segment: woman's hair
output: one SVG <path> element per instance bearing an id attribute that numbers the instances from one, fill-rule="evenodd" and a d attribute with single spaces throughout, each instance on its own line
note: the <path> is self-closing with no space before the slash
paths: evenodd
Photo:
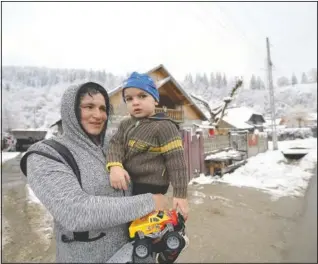
<path id="1" fill-rule="evenodd" d="M 92 82 L 87 82 L 80 87 L 76 97 L 75 110 L 76 116 L 79 123 L 83 130 L 86 132 L 83 128 L 80 121 L 81 119 L 80 103 L 82 99 L 85 95 L 89 95 L 92 96 L 96 94 L 102 94 L 105 100 L 106 108 L 107 119 L 105 123 L 105 126 L 102 132 L 101 131 L 101 136 L 104 138 L 107 127 L 108 122 L 110 119 L 113 113 L 113 108 L 110 102 L 109 96 L 106 90 L 100 85 L 96 83 Z"/>

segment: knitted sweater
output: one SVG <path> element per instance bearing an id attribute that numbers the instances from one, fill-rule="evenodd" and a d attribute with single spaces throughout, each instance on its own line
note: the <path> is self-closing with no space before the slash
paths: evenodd
<path id="1" fill-rule="evenodd" d="M 186 171 L 186 165 L 184 155 L 184 151 L 180 134 L 176 125 L 173 121 L 160 115 L 156 115 L 149 118 L 137 119 L 133 117 L 123 120 L 120 124 L 118 130 L 109 142 L 109 147 L 107 153 L 107 168 L 117 165 L 122 166 L 127 170 L 133 183 L 137 183 L 161 185 L 166 185 L 171 183 L 173 187 L 173 197 L 186 198 L 187 196 L 188 179 Z"/>
<path id="2" fill-rule="evenodd" d="M 148 214 L 155 209 L 154 202 L 151 194 L 125 197 L 123 191 L 114 190 L 110 185 L 109 178 L 105 169 L 106 161 L 103 146 L 96 146 L 84 132 L 80 126 L 75 114 L 75 99 L 80 86 L 71 86 L 62 97 L 61 112 L 64 135 L 55 139 L 66 146 L 72 152 L 80 170 L 83 189 L 81 188 L 77 179 L 71 168 L 66 164 L 60 163 L 46 157 L 35 154 L 31 154 L 28 158 L 27 163 L 28 182 L 35 194 L 54 218 L 54 225 L 56 236 L 56 262 L 61 263 L 71 262 L 76 263 L 104 263 L 120 249 L 128 240 L 127 223 Z M 64 243 L 61 239 L 62 234 L 73 239 L 73 232 L 89 231 L 89 238 L 97 237 L 103 231 L 106 235 L 100 239 L 92 242 L 78 242 Z M 49 146 L 39 142 L 28 148 L 32 150 L 38 150 L 46 152 L 62 160 L 61 156 Z M 125 195 L 131 195 L 131 188 Z"/>

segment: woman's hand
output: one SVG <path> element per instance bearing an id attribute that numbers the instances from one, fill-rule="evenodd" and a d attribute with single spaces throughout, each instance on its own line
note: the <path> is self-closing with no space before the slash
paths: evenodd
<path id="1" fill-rule="evenodd" d="M 154 194 L 153 197 L 153 199 L 155 203 L 155 210 L 168 210 L 168 199 L 165 195 L 159 194 Z"/>

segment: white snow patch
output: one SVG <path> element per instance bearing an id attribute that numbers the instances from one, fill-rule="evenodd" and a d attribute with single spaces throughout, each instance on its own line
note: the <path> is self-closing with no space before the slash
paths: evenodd
<path id="1" fill-rule="evenodd" d="M 13 159 L 19 155 L 21 153 L 19 152 L 6 152 L 2 151 L 2 164 L 9 160 Z"/>
<path id="2" fill-rule="evenodd" d="M 239 158 L 243 155 L 241 153 L 235 150 L 230 150 L 226 151 L 222 151 L 215 154 L 208 155 L 205 159 L 205 160 L 222 159 L 235 158 Z"/>
<path id="3" fill-rule="evenodd" d="M 287 149 L 283 151 L 282 150 L 283 154 L 306 154 L 310 151 L 307 149 Z"/>
<path id="4" fill-rule="evenodd" d="M 196 197 L 200 197 L 205 198 L 206 196 L 204 193 L 196 191 L 193 191 L 192 195 Z"/>
<path id="5" fill-rule="evenodd" d="M 191 179 L 191 182 L 190 180 L 189 185 L 196 184 L 209 184 L 216 181 L 212 176 L 205 176 L 205 175 L 201 173 L 198 177 Z"/>
<path id="6" fill-rule="evenodd" d="M 284 196 L 303 196 L 309 181 L 313 174 L 312 171 L 315 167 L 317 163 L 317 139 L 315 138 L 308 139 L 289 141 L 283 141 L 278 143 L 279 149 L 275 151 L 270 150 L 264 153 L 261 153 L 256 156 L 252 157 L 247 160 L 247 164 L 239 168 L 230 174 L 225 174 L 222 178 L 200 175 L 200 177 L 191 180 L 190 184 L 196 183 L 199 184 L 210 184 L 214 182 L 220 182 L 241 187 L 251 187 L 259 189 L 270 194 L 274 200 Z M 303 147 L 308 148 L 308 154 L 298 161 L 288 161 L 281 152 L 283 149 L 287 149 L 292 147 Z"/>

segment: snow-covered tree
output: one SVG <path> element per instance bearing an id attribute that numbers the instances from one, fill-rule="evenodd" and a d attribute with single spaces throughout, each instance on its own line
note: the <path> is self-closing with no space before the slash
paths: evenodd
<path id="1" fill-rule="evenodd" d="M 264 90 L 265 89 L 265 85 L 262 79 L 258 76 L 256 82 L 256 86 L 258 90 Z"/>
<path id="2" fill-rule="evenodd" d="M 250 82 L 250 87 L 248 87 L 252 90 L 258 89 L 257 88 L 257 84 L 256 79 L 254 75 L 252 75 Z"/>
<path id="3" fill-rule="evenodd" d="M 317 68 L 312 68 L 309 72 L 309 76 L 310 82 L 315 83 L 317 82 Z"/>
<path id="4" fill-rule="evenodd" d="M 184 84 L 186 88 L 188 88 L 192 89 L 194 85 L 193 80 L 191 73 L 190 73 L 186 74 L 184 81 Z"/>
<path id="5" fill-rule="evenodd" d="M 303 84 L 307 84 L 308 83 L 308 79 L 306 74 L 303 72 L 302 74 L 301 83 Z"/>
<path id="6" fill-rule="evenodd" d="M 221 88 L 222 86 L 222 77 L 220 73 L 218 71 L 216 74 L 216 86 L 217 88 Z"/>
<path id="7" fill-rule="evenodd" d="M 292 75 L 291 83 L 293 86 L 298 83 L 298 82 L 297 78 L 295 74 Z"/>
<path id="8" fill-rule="evenodd" d="M 289 85 L 290 83 L 288 78 L 284 76 L 280 77 L 279 77 L 277 81 L 277 85 L 280 87 Z"/>
<path id="9" fill-rule="evenodd" d="M 202 82 L 205 87 L 208 88 L 209 84 L 209 83 L 206 73 L 204 73 L 202 78 Z"/>
<path id="10" fill-rule="evenodd" d="M 212 87 L 216 87 L 216 80 L 213 72 L 212 74 L 211 72 L 210 77 L 210 86 Z"/>
<path id="11" fill-rule="evenodd" d="M 225 74 L 223 74 L 222 85 L 223 87 L 227 87 L 227 80 Z"/>

